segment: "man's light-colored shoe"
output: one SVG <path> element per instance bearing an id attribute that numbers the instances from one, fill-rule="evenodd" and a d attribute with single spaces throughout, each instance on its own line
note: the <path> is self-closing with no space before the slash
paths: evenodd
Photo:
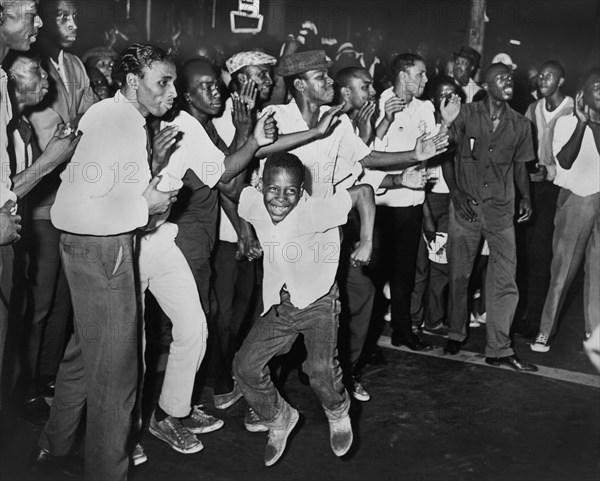
<path id="1" fill-rule="evenodd" d="M 477 318 L 473 312 L 472 314 L 471 312 L 470 317 L 469 327 L 480 327 L 481 324 L 478 322 Z"/>
<path id="2" fill-rule="evenodd" d="M 148 460 L 147 456 L 144 451 L 140 443 L 136 444 L 131 455 L 131 459 L 134 466 L 137 466 L 146 463 Z"/>
<path id="3" fill-rule="evenodd" d="M 205 412 L 201 409 L 203 405 L 197 405 L 192 408 L 191 414 L 187 417 L 182 419 L 183 426 L 188 429 L 191 433 L 196 434 L 210 433 L 219 429 L 224 426 L 224 421 L 213 416 Z"/>
<path id="4" fill-rule="evenodd" d="M 287 439 L 299 420 L 299 415 L 297 410 L 290 407 L 290 416 L 286 425 L 281 429 L 269 429 L 269 436 L 265 453 L 265 465 L 270 466 L 276 463 L 280 458 L 285 450 Z"/>
<path id="5" fill-rule="evenodd" d="M 363 402 L 369 401 L 371 397 L 362 384 L 354 378 L 352 380 L 352 385 L 350 388 L 350 394 L 357 400 Z"/>
<path id="6" fill-rule="evenodd" d="M 159 439 L 170 445 L 174 450 L 184 454 L 191 454 L 199 452 L 203 449 L 203 445 L 182 423 L 180 419 L 170 416 L 159 422 L 153 413 L 151 417 L 149 425 L 149 432 Z"/>
<path id="7" fill-rule="evenodd" d="M 548 341 L 549 341 L 548 337 L 541 333 L 538 333 L 535 340 L 533 344 L 530 345 L 531 350 L 537 352 L 548 352 L 550 348 L 549 344 L 548 346 Z"/>
<path id="8" fill-rule="evenodd" d="M 246 429 L 250 432 L 266 432 L 270 430 L 261 420 L 256 412 L 249 406 L 247 410 L 246 410 L 244 422 Z"/>
<path id="9" fill-rule="evenodd" d="M 350 416 L 348 415 L 338 420 L 329 420 L 330 432 L 330 441 L 331 447 L 335 455 L 340 457 L 346 454 L 352 445 L 353 439 L 353 433 L 351 425 Z"/>
<path id="10" fill-rule="evenodd" d="M 213 395 L 214 404 L 215 408 L 222 410 L 226 409 L 230 407 L 243 397 L 243 395 L 239 388 L 237 382 L 234 382 L 233 390 L 229 393 L 218 395 Z"/>

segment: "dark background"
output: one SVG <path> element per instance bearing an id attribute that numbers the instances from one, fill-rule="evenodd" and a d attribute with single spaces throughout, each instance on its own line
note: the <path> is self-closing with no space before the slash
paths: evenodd
<path id="1" fill-rule="evenodd" d="M 207 43 L 221 45 L 227 55 L 238 50 L 260 45 L 273 53 L 278 53 L 281 42 L 288 33 L 297 33 L 303 20 L 310 19 L 318 26 L 320 36 L 337 38 L 339 43 L 349 40 L 359 43 L 357 36 L 368 27 L 376 28 L 384 37 L 382 53 L 385 57 L 402 52 L 424 52 L 430 68 L 443 65 L 466 41 L 470 12 L 470 0 L 371 0 L 367 1 L 347 0 L 261 0 L 260 11 L 266 17 L 261 35 L 232 34 L 229 27 L 229 11 L 237 10 L 238 0 L 152 0 L 151 5 L 151 38 L 169 43 L 174 30 L 181 26 L 183 42 L 190 44 Z M 518 66 L 516 74 L 522 82 L 528 67 L 552 58 L 562 62 L 567 72 L 566 92 L 573 94 L 583 73 L 593 61 L 599 62 L 599 0 L 488 0 L 483 59 L 484 67 L 497 52 L 507 52 Z M 130 0 L 129 17 L 126 12 L 127 0 L 80 0 L 79 40 L 74 50 L 80 55 L 89 48 L 103 43 L 105 31 L 116 25 L 132 40 L 147 40 L 146 19 L 148 1 L 144 0 Z M 520 41 L 521 45 L 510 45 L 511 38 Z"/>

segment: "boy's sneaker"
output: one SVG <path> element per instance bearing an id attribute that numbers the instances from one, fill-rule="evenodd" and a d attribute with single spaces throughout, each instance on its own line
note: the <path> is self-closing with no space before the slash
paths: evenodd
<path id="1" fill-rule="evenodd" d="M 371 397 L 370 395 L 363 386 L 357 379 L 353 377 L 352 380 L 352 384 L 350 390 L 350 394 L 357 400 L 363 402 L 369 401 Z"/>
<path id="2" fill-rule="evenodd" d="M 224 421 L 202 411 L 202 405 L 198 405 L 193 407 L 190 415 L 182 419 L 181 421 L 184 427 L 188 429 L 191 433 L 196 434 L 210 433 L 219 429 L 224 426 Z"/>
<path id="3" fill-rule="evenodd" d="M 144 451 L 140 443 L 136 444 L 131 455 L 131 459 L 134 466 L 137 466 L 147 462 L 148 460 L 147 456 Z"/>
<path id="4" fill-rule="evenodd" d="M 438 336 L 444 338 L 448 338 L 448 327 L 443 324 L 444 323 L 439 323 L 439 324 L 432 328 L 428 328 L 426 325 L 423 329 L 422 332 L 429 335 Z"/>
<path id="5" fill-rule="evenodd" d="M 175 450 L 184 454 L 191 454 L 199 452 L 203 449 L 202 443 L 182 424 L 181 420 L 172 416 L 168 416 L 163 420 L 159 422 L 153 413 L 150 420 L 149 430 L 154 436 L 170 445 Z"/>
<path id="6" fill-rule="evenodd" d="M 353 439 L 353 434 L 349 415 L 346 416 L 338 420 L 329 420 L 330 432 L 330 444 L 333 451 L 336 456 L 340 457 L 346 454 L 352 445 Z"/>
<path id="7" fill-rule="evenodd" d="M 265 465 L 270 466 L 276 463 L 282 455 L 286 446 L 288 437 L 296 425 L 299 419 L 299 415 L 297 410 L 291 407 L 290 408 L 290 417 L 286 425 L 280 429 L 269 429 L 269 436 L 265 453 Z"/>
<path id="8" fill-rule="evenodd" d="M 531 350 L 537 352 L 548 352 L 550 348 L 548 344 L 548 337 L 541 333 L 538 333 L 534 342 L 534 343 L 530 345 Z"/>
<path id="9" fill-rule="evenodd" d="M 261 420 L 256 412 L 249 406 L 247 410 L 246 410 L 244 422 L 246 429 L 250 432 L 266 432 L 270 430 Z"/>
<path id="10" fill-rule="evenodd" d="M 243 395 L 239 388 L 238 384 L 234 380 L 234 385 L 233 390 L 229 393 L 218 395 L 213 396 L 214 405 L 216 409 L 224 410 L 230 407 L 243 397 Z"/>
<path id="11" fill-rule="evenodd" d="M 469 327 L 480 327 L 481 324 L 478 321 L 474 313 L 472 313 L 471 312 L 470 317 Z"/>

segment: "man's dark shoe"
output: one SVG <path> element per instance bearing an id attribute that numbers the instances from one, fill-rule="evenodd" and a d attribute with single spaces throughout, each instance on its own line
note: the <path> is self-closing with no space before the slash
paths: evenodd
<path id="1" fill-rule="evenodd" d="M 497 366 L 503 365 L 511 368 L 517 371 L 528 372 L 537 372 L 538 370 L 537 366 L 533 365 L 534 364 L 524 362 L 518 359 L 515 355 L 510 355 L 512 356 L 498 357 L 500 358 L 488 357 L 485 358 L 485 362 L 490 365 Z"/>
<path id="2" fill-rule="evenodd" d="M 42 396 L 39 395 L 26 401 L 22 410 L 22 418 L 28 423 L 35 426 L 41 426 L 45 425 L 49 418 L 50 414 L 50 407 Z"/>
<path id="3" fill-rule="evenodd" d="M 59 456 L 53 456 L 47 450 L 40 448 L 36 453 L 32 468 L 33 472 L 46 476 L 53 479 L 59 479 L 58 476 L 65 475 L 72 478 L 83 478 L 84 469 L 83 468 L 83 461 L 81 457 L 75 455 Z"/>
<path id="4" fill-rule="evenodd" d="M 414 351 L 427 351 L 432 350 L 432 346 L 424 341 L 416 334 L 411 332 L 411 334 L 407 336 L 397 336 L 393 334 L 391 340 L 392 345 L 397 346 L 403 345 Z"/>
<path id="5" fill-rule="evenodd" d="M 462 342 L 450 339 L 451 340 L 448 340 L 445 347 L 444 348 L 444 353 L 447 354 L 454 355 L 458 353 L 461 350 Z"/>

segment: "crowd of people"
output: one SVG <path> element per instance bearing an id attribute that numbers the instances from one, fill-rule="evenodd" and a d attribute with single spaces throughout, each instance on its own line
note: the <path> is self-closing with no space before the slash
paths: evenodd
<path id="1" fill-rule="evenodd" d="M 535 73 L 532 102 L 522 114 L 513 109 L 515 64 L 504 54 L 480 71 L 481 53 L 467 45 L 456 50 L 448 70 L 428 79 L 427 59 L 417 53 L 399 53 L 388 63 L 378 55 L 382 36 L 370 29 L 362 53 L 349 42 L 341 43 L 334 58 L 291 35 L 274 56 L 262 48 L 232 52 L 222 64 L 201 46 L 186 45 L 178 54 L 148 43 L 133 43 L 118 53 L 109 47 L 95 47 L 80 58 L 70 52 L 78 37 L 76 1 L 0 0 L 0 147 L 1 161 L 0 370 L 3 374 L 1 403 L 18 393 L 24 419 L 43 426 L 33 467 L 40 472 L 82 473 L 81 455 L 86 479 L 126 479 L 130 467 L 148 461 L 142 446 L 144 429 L 180 453 L 193 454 L 204 448 L 196 435 L 220 429 L 225 423 L 199 405 L 199 392 L 208 384 L 216 410 L 228 409 L 244 397 L 248 405 L 244 423 L 250 432 L 268 432 L 264 464 L 270 467 L 280 459 L 300 415 L 278 392 L 270 360 L 289 352 L 301 334 L 306 352 L 298 371 L 319 398 L 329 423 L 331 448 L 336 457 L 346 454 L 354 441 L 349 412 L 351 398 L 365 403 L 371 396 L 359 378 L 364 362 L 386 361 L 370 340 L 379 334 L 380 320 L 390 319 L 391 343 L 415 351 L 432 350 L 427 335 L 446 338 L 444 352 L 451 357 L 461 350 L 471 330 L 485 325 L 485 363 L 531 372 L 538 367 L 518 359 L 510 340 L 515 331 L 531 337 L 531 350 L 546 353 L 557 332 L 562 306 L 580 265 L 585 262 L 584 303 L 586 337 L 598 336 L 600 276 L 600 71 L 593 68 L 583 77 L 575 100 L 562 92 L 567 73 L 559 62 L 547 59 Z M 142 395 L 149 371 L 164 371 L 159 398 L 148 420 L 142 415 Z M 79 447 L 81 425 L 85 431 L 84 449 Z"/>

